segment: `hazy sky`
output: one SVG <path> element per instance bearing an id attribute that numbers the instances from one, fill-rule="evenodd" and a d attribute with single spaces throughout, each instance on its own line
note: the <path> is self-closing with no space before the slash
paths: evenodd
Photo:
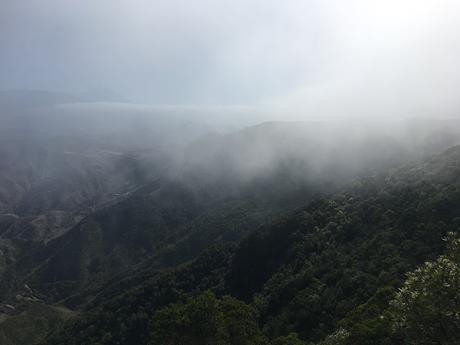
<path id="1" fill-rule="evenodd" d="M 111 89 L 134 101 L 153 104 L 244 105 L 265 107 L 286 113 L 332 115 L 392 114 L 457 115 L 460 90 L 460 2 L 455 0 L 183 0 L 0 0 L 0 89 L 30 88 L 78 92 L 96 88 Z"/>

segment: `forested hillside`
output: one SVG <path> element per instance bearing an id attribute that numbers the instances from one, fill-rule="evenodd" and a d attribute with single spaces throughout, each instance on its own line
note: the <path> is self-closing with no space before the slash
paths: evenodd
<path id="1" fill-rule="evenodd" d="M 194 258 L 210 245 L 221 242 L 238 241 L 262 225 L 322 195 L 333 193 L 354 179 L 399 165 L 403 161 L 420 157 L 456 141 L 456 121 L 438 122 L 429 128 L 421 124 L 410 139 L 361 129 L 350 131 L 335 124 L 310 122 L 300 123 L 273 122 L 251 127 L 224 135 L 209 135 L 193 140 L 189 129 L 182 130 L 183 138 L 175 144 L 185 148 L 174 155 L 168 143 L 177 129 L 175 122 L 164 119 L 162 137 L 158 138 L 152 133 L 141 141 L 129 135 L 130 127 L 125 133 L 131 140 L 117 142 L 118 128 L 129 122 L 125 118 L 113 118 L 113 129 L 106 128 L 100 137 L 91 132 L 79 137 L 79 127 L 57 121 L 49 128 L 40 123 L 40 131 L 22 131 L 20 122 L 0 139 L 4 144 L 0 149 L 4 164 L 0 168 L 0 204 L 4 205 L 0 215 L 0 235 L 5 260 L 1 272 L 0 295 L 4 303 L 11 302 L 25 283 L 46 302 L 60 302 L 75 308 L 85 304 L 114 281 L 138 270 L 174 266 Z M 81 120 L 89 127 L 98 126 L 100 118 L 98 113 L 94 118 Z M 55 118 L 55 109 L 45 113 L 24 114 L 29 119 L 32 115 Z M 419 142 L 429 142 L 428 138 L 439 137 L 442 132 L 442 140 L 419 147 Z M 138 114 L 132 114 L 142 124 L 153 120 Z"/>
<path id="2" fill-rule="evenodd" d="M 419 344 L 431 344 L 438 334 L 443 344 L 455 344 L 453 335 L 458 334 L 457 305 L 450 305 L 450 299 L 458 295 L 450 284 L 457 283 L 458 247 L 451 233 L 447 250 L 444 240 L 449 231 L 457 232 L 459 226 L 460 184 L 460 147 L 456 147 L 420 163 L 413 163 L 380 175 L 363 179 L 333 196 L 314 201 L 292 213 L 265 225 L 238 244 L 224 244 L 210 248 L 196 259 L 179 267 L 135 275 L 111 287 L 105 295 L 100 295 L 80 316 L 68 323 L 64 330 L 52 333 L 43 344 L 267 344 L 299 344 L 322 341 L 326 344 L 396 344 L 413 338 Z M 421 300 L 405 292 L 424 287 L 430 289 Z M 445 315 L 442 323 L 428 324 L 433 315 Z M 414 303 L 427 306 L 426 315 L 418 315 Z M 437 284 L 445 284 L 445 293 L 436 294 Z M 439 270 L 452 273 L 440 275 Z M 406 281 L 406 274 L 413 271 Z"/>

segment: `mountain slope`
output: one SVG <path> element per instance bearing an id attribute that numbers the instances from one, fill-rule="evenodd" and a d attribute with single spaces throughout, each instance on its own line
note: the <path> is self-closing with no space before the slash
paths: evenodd
<path id="1" fill-rule="evenodd" d="M 97 308 L 88 311 L 78 322 L 72 324 L 63 332 L 48 340 L 50 344 L 102 343 L 111 344 L 116 339 L 122 344 L 143 344 L 148 340 L 150 321 L 159 307 L 206 289 L 212 289 L 219 294 L 229 293 L 252 304 L 260 314 L 260 321 L 266 334 L 273 337 L 295 331 L 305 340 L 318 340 L 331 333 L 348 313 L 375 296 L 380 288 L 394 289 L 401 284 L 405 273 L 427 260 L 434 259 L 444 249 L 442 238 L 449 230 L 457 230 L 460 225 L 459 213 L 460 201 L 460 147 L 456 147 L 421 163 L 408 165 L 377 177 L 363 180 L 333 197 L 316 201 L 290 215 L 265 226 L 244 240 L 236 249 L 206 251 L 201 257 L 189 264 L 175 269 L 131 279 L 104 297 L 100 295 Z"/>

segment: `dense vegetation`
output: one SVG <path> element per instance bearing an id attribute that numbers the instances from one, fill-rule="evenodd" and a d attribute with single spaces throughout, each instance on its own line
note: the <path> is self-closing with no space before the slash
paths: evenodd
<path id="1" fill-rule="evenodd" d="M 458 240 L 448 231 L 457 231 L 460 226 L 460 148 L 456 147 L 421 163 L 409 165 L 380 176 L 365 179 L 331 197 L 317 200 L 285 217 L 268 223 L 239 243 L 215 245 L 191 262 L 174 268 L 159 270 L 144 269 L 118 284 L 114 284 L 90 304 L 80 317 L 68 323 L 64 330 L 52 333 L 44 344 L 198 344 L 298 344 L 316 342 L 323 344 L 454 344 L 459 332 L 458 278 L 459 252 Z M 443 240 L 448 235 L 448 247 Z"/>

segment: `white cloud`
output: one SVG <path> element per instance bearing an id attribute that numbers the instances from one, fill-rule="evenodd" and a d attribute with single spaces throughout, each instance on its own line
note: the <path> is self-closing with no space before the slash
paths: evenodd
<path id="1" fill-rule="evenodd" d="M 457 65 L 460 58 L 460 23 L 457 19 L 460 14 L 460 4 L 454 1 L 444 0 L 368 1 L 356 0 L 348 2 L 326 1 L 325 6 L 330 9 L 330 21 L 335 24 L 329 27 L 334 38 L 334 55 L 333 62 L 317 84 L 305 85 L 277 99 L 276 103 L 281 111 L 317 117 L 358 116 L 431 116 L 435 115 L 454 116 L 459 114 L 458 94 L 460 90 L 460 70 Z"/>
<path id="2" fill-rule="evenodd" d="M 2 49 L 0 69 L 0 88 L 27 87 L 76 90 L 101 86 L 124 93 L 129 98 L 149 103 L 237 104 L 262 105 L 284 115 L 319 117 L 366 115 L 393 116 L 441 113 L 451 115 L 458 110 L 457 94 L 460 89 L 460 69 L 456 67 L 460 57 L 460 3 L 454 0 L 293 0 L 278 1 L 244 0 L 225 1 L 221 0 L 85 0 L 70 2 L 55 0 L 19 1 L 0 3 L 0 45 Z"/>

